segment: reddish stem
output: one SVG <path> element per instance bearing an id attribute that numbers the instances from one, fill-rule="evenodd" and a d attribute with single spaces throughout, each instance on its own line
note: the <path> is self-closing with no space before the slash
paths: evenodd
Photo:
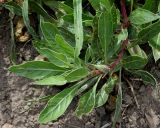
<path id="1" fill-rule="evenodd" d="M 112 70 L 119 64 L 123 57 L 126 47 L 128 43 L 128 37 L 127 39 L 123 41 L 122 46 L 122 48 L 118 55 L 118 58 L 108 67 Z M 120 1 L 121 5 L 121 12 L 123 19 L 123 25 L 122 23 L 123 28 L 128 28 L 129 24 L 129 22 L 126 10 L 125 0 L 122 0 Z"/>
<path id="2" fill-rule="evenodd" d="M 127 14 L 126 7 L 125 0 L 121 0 L 120 2 L 121 6 L 121 12 L 123 19 L 123 28 L 127 28 L 129 26 L 129 22 Z"/>
<path id="3" fill-rule="evenodd" d="M 128 43 L 128 39 L 124 40 L 122 44 L 122 48 L 118 55 L 118 58 L 113 62 L 115 63 L 112 63 L 109 67 L 111 70 L 115 68 L 120 62 L 123 57 L 126 47 L 126 46 Z"/>

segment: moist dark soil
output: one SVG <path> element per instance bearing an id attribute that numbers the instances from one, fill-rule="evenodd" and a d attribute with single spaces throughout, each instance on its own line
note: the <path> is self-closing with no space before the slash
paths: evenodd
<path id="1" fill-rule="evenodd" d="M 45 106 L 46 102 L 30 102 L 40 97 L 47 95 L 54 95 L 62 89 L 55 87 L 42 87 L 30 85 L 30 80 L 20 77 L 19 77 L 12 73 L 7 70 L 8 67 L 12 65 L 10 58 L 11 39 L 10 24 L 9 20 L 8 13 L 4 11 L 4 12 L 0 14 L 0 77 L 0 128 L 111 128 L 111 123 L 114 112 L 114 104 L 104 105 L 104 106 L 94 110 L 93 112 L 88 115 L 84 116 L 82 119 L 78 119 L 74 114 L 78 98 L 75 98 L 64 115 L 55 122 L 52 122 L 45 125 L 39 124 L 37 120 L 39 113 L 42 109 Z M 117 128 L 160 128 L 160 85 L 157 86 L 157 88 L 154 88 L 150 85 L 144 85 L 140 80 L 133 77 L 128 77 L 126 76 L 134 90 L 135 95 L 134 96 L 128 83 L 124 80 L 122 84 L 123 90 L 123 99 L 122 112 L 121 117 L 118 123 Z M 38 55 L 30 43 L 25 44 L 23 43 L 16 43 L 17 62 L 22 63 L 23 61 L 32 60 Z M 156 64 L 152 63 L 147 70 L 148 70 L 158 79 L 158 83 L 160 82 L 160 63 Z M 110 100 L 114 99 L 114 96 L 111 96 Z M 136 105 L 135 98 L 138 100 Z"/>

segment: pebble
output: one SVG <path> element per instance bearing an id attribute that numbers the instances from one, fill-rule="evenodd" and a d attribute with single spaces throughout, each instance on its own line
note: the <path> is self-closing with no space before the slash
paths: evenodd
<path id="1" fill-rule="evenodd" d="M 14 126 L 10 124 L 7 123 L 3 125 L 2 128 L 13 128 Z"/>
<path id="2" fill-rule="evenodd" d="M 127 105 L 128 104 L 132 104 L 132 97 L 131 96 L 126 94 L 124 98 L 124 99 Z"/>
<path id="3" fill-rule="evenodd" d="M 140 121 L 140 123 L 142 126 L 146 123 L 144 119 L 142 118 L 138 121 Z"/>

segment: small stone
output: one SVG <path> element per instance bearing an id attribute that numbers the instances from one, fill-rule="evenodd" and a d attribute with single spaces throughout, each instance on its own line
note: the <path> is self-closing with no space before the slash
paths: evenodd
<path id="1" fill-rule="evenodd" d="M 40 125 L 39 128 L 49 128 L 49 126 L 44 125 Z"/>
<path id="2" fill-rule="evenodd" d="M 126 94 L 124 98 L 124 100 L 126 103 L 127 104 L 132 104 L 132 97 L 131 96 Z"/>
<path id="3" fill-rule="evenodd" d="M 135 112 L 129 117 L 129 121 L 132 127 L 133 126 L 135 128 L 135 127 L 137 124 L 137 120 L 139 117 L 137 113 Z"/>
<path id="4" fill-rule="evenodd" d="M 3 125 L 2 128 L 13 128 L 13 125 L 7 123 Z"/>
<path id="5" fill-rule="evenodd" d="M 139 90 L 140 93 L 144 93 L 145 91 L 146 90 L 144 85 L 142 85 Z"/>
<path id="6" fill-rule="evenodd" d="M 101 117 L 102 117 L 106 114 L 105 109 L 104 107 L 100 107 L 96 109 L 97 114 Z"/>
<path id="7" fill-rule="evenodd" d="M 10 60 L 9 57 L 5 57 L 7 58 L 4 58 L 4 61 L 6 65 L 9 65 L 10 64 Z"/>
<path id="8" fill-rule="evenodd" d="M 143 125 L 146 123 L 144 119 L 142 117 L 140 120 L 140 124 Z"/>

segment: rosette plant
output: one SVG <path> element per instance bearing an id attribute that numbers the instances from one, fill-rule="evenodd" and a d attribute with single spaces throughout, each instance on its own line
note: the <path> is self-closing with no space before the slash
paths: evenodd
<path id="1" fill-rule="evenodd" d="M 146 83 L 155 86 L 157 83 L 153 75 L 143 69 L 149 60 L 145 50 L 139 47 L 144 44 L 151 46 L 153 52 L 153 56 L 156 62 L 160 57 L 160 31 L 159 0 L 155 1 L 151 0 L 146 0 L 145 3 L 141 3 L 137 0 L 122 0 L 118 1 L 114 0 L 84 0 L 62 1 L 44 0 L 35 2 L 31 0 L 24 0 L 23 5 L 19 10 L 20 10 L 19 14 L 22 14 L 26 26 L 33 38 L 33 45 L 40 54 L 46 58 L 44 61 L 30 61 L 17 65 L 11 66 L 9 70 L 19 75 L 33 80 L 35 85 L 52 86 L 61 86 L 66 85 L 65 89 L 52 97 L 50 97 L 46 106 L 41 112 L 38 120 L 41 123 L 45 123 L 56 120 L 62 115 L 63 115 L 75 96 L 80 95 L 80 98 L 75 113 L 78 117 L 82 117 L 83 115 L 91 112 L 95 108 L 102 106 L 107 102 L 109 94 L 112 92 L 114 87 L 117 86 L 118 90 L 117 89 L 116 107 L 113 124 L 113 128 L 120 115 L 122 100 L 121 77 L 122 69 L 137 77 L 139 77 Z M 36 33 L 29 23 L 29 17 L 28 6 L 33 10 L 39 14 L 39 34 Z M 54 18 L 49 15 L 43 8 L 44 5 L 51 9 L 54 13 Z M 5 7 L 11 10 L 11 6 L 5 5 Z"/>

